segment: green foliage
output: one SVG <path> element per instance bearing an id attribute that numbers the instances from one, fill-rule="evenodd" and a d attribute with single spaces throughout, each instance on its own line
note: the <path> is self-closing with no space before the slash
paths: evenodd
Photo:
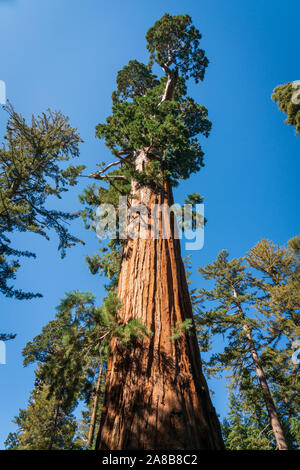
<path id="1" fill-rule="evenodd" d="M 74 409 L 80 400 L 84 400 L 86 404 L 86 409 L 81 426 L 75 438 L 73 432 L 72 437 L 72 446 L 84 446 L 86 439 L 85 425 L 86 421 L 91 415 L 92 400 L 95 393 L 95 383 L 100 365 L 106 364 L 108 358 L 110 339 L 116 336 L 124 347 L 130 347 L 130 343 L 136 340 L 142 340 L 151 334 L 139 320 L 131 320 L 126 324 L 120 324 L 117 320 L 117 311 L 121 306 L 120 301 L 112 289 L 110 290 L 101 307 L 95 307 L 95 298 L 91 293 L 75 291 L 66 294 L 57 308 L 56 318 L 43 327 L 42 332 L 26 345 L 23 352 L 25 366 L 34 363 L 38 364 L 36 373 L 37 384 L 41 384 L 49 403 L 41 416 L 37 413 L 37 418 L 43 421 L 50 419 L 48 415 L 54 405 L 58 403 L 61 410 L 68 414 Z M 31 409 L 31 404 L 26 413 L 26 423 L 16 421 L 20 428 L 18 435 L 22 434 L 22 443 L 20 440 L 19 446 L 25 446 L 28 438 L 23 436 L 27 429 L 35 435 L 43 424 L 34 423 L 34 414 L 30 415 L 30 422 L 28 416 Z M 8 439 L 8 446 L 13 446 L 15 441 L 15 435 L 10 435 Z M 103 397 L 103 382 L 101 394 L 97 410 L 99 415 Z M 33 438 L 30 433 L 28 448 L 34 448 Z M 49 437 L 48 433 L 45 437 L 41 436 L 41 443 L 37 446 L 45 446 L 45 439 Z M 64 444 L 62 440 L 61 445 L 69 448 L 68 441 Z M 55 431 L 55 440 L 59 437 Z"/>
<path id="2" fill-rule="evenodd" d="M 172 16 L 166 13 L 161 19 L 157 21 L 151 29 L 146 33 L 147 47 L 150 53 L 150 61 L 158 63 L 162 67 L 169 67 L 173 65 L 185 79 L 194 78 L 196 82 L 203 80 L 208 61 L 203 50 L 198 47 L 202 36 L 196 28 L 192 25 L 192 21 L 190 15 L 184 15 Z"/>
<path id="3" fill-rule="evenodd" d="M 146 328 L 144 324 L 140 321 L 136 319 L 131 319 L 127 324 L 123 325 L 118 325 L 114 332 L 114 336 L 120 338 L 120 344 L 125 345 L 135 340 L 142 340 L 146 337 L 150 337 L 153 333 Z"/>
<path id="4" fill-rule="evenodd" d="M 11 339 L 14 339 L 16 335 L 14 334 L 0 334 L 0 341 L 7 341 Z"/>
<path id="5" fill-rule="evenodd" d="M 257 386 L 255 378 L 249 374 L 249 371 L 245 370 L 241 377 L 239 389 L 234 398 L 235 402 L 233 407 L 230 399 L 230 409 L 228 417 L 225 421 L 223 427 L 223 432 L 227 448 L 236 450 L 243 449 L 259 449 L 274 450 L 276 446 L 269 420 L 265 407 L 263 396 L 261 392 Z M 285 355 L 282 351 L 273 349 L 268 349 L 261 352 L 261 359 L 276 406 L 284 433 L 289 449 L 299 449 L 299 435 L 298 431 L 299 427 L 299 387 L 295 383 L 296 376 L 291 370 L 290 358 L 286 359 Z M 256 437 L 259 437 L 256 443 Z"/>
<path id="6" fill-rule="evenodd" d="M 277 86 L 273 91 L 272 98 L 278 105 L 279 110 L 284 112 L 287 116 L 285 122 L 290 125 L 296 127 L 296 134 L 300 132 L 300 88 L 300 84 L 294 89 L 291 81 L 287 83 L 282 85 Z M 298 104 L 294 103 L 292 100 L 293 94 Z M 299 92 L 297 96 L 297 91 Z"/>
<path id="7" fill-rule="evenodd" d="M 87 450 L 94 450 L 96 445 L 97 431 L 99 427 L 103 405 L 105 388 L 106 372 L 104 369 L 103 374 L 103 379 L 101 382 L 101 387 L 100 391 L 98 395 L 98 404 L 96 414 L 96 432 L 94 432 L 94 437 L 91 446 L 87 447 L 90 426 L 91 424 L 91 419 L 93 403 L 92 399 L 87 402 L 85 408 L 81 413 L 81 419 L 78 420 L 77 432 L 75 441 L 78 446 L 82 447 Z M 94 398 L 94 395 L 91 396 Z"/>
<path id="8" fill-rule="evenodd" d="M 68 118 L 58 112 L 49 111 L 36 118 L 32 117 L 31 124 L 27 124 L 24 118 L 15 112 L 10 103 L 5 109 L 8 113 L 9 117 L 6 128 L 5 143 L 0 151 L 0 291 L 6 296 L 20 299 L 36 297 L 40 294 L 26 293 L 15 289 L 6 283 L 11 279 L 15 279 L 16 272 L 20 265 L 19 257 L 35 257 L 35 253 L 25 250 L 20 250 L 12 246 L 8 235 L 17 232 L 31 232 L 49 239 L 49 232 L 52 228 L 59 236 L 59 244 L 58 248 L 64 257 L 66 248 L 80 241 L 69 233 L 66 224 L 79 215 L 61 211 L 48 209 L 46 205 L 50 196 L 60 198 L 70 185 L 74 185 L 84 166 L 62 168 L 61 163 L 79 155 L 78 147 L 81 140 L 77 131 L 69 125 Z"/>
<path id="9" fill-rule="evenodd" d="M 59 450 L 78 449 L 74 441 L 77 425 L 75 418 L 70 411 L 62 403 L 57 401 L 54 397 L 49 397 L 49 391 L 48 386 L 38 383 L 34 389 L 30 397 L 27 409 L 20 410 L 19 414 L 14 420 L 18 427 L 17 433 L 10 433 L 5 443 L 6 448 L 12 450 Z"/>
<path id="10" fill-rule="evenodd" d="M 122 176 L 130 183 L 133 179 L 142 185 L 159 184 L 161 178 L 169 178 L 173 185 L 178 184 L 179 180 L 188 178 L 190 174 L 199 171 L 203 164 L 203 152 L 197 136 L 201 134 L 208 137 L 212 124 L 207 118 L 207 108 L 196 103 L 192 98 L 187 96 L 186 80 L 193 77 L 196 82 L 203 80 L 208 61 L 203 50 L 199 47 L 201 36 L 199 32 L 192 24 L 189 15 L 173 16 L 166 14 L 146 33 L 147 47 L 150 53 L 149 66 L 132 59 L 117 75 L 117 88 L 112 97 L 112 113 L 103 124 L 98 124 L 96 128 L 96 136 L 105 140 L 105 144 L 117 158 L 121 158 L 121 164 L 117 172 L 107 173 L 107 177 Z M 137 154 L 142 149 L 152 150 L 157 156 L 157 161 L 151 162 L 152 167 L 139 174 L 134 167 L 134 161 Z M 154 62 L 161 66 L 165 74 L 160 78 L 153 74 L 151 68 Z M 110 184 L 115 186 L 115 181 L 110 180 Z M 125 159 L 120 155 L 126 155 Z"/>
<path id="11" fill-rule="evenodd" d="M 125 101 L 113 105 L 113 114 L 107 118 L 105 124 L 98 124 L 96 128 L 96 136 L 104 139 L 107 146 L 111 149 L 112 153 L 116 155 L 121 151 L 132 151 L 147 147 L 153 147 L 162 154 L 162 158 L 167 166 L 167 173 L 174 185 L 181 179 L 187 179 L 191 173 L 196 172 L 203 166 L 203 153 L 200 143 L 196 138 L 197 134 L 209 135 L 211 124 L 207 117 L 207 112 L 206 108 L 195 103 L 193 99 L 182 95 L 176 100 L 164 102 L 158 106 L 164 87 L 164 79 L 159 85 L 148 90 L 147 94 L 143 96 L 137 96 L 131 101 Z"/>
<path id="12" fill-rule="evenodd" d="M 93 378 L 101 357 L 101 352 L 107 343 L 115 325 L 114 317 L 120 301 L 110 294 L 105 300 L 102 307 L 95 307 L 95 297 L 90 293 L 83 293 L 76 291 L 67 294 L 57 308 L 56 320 L 51 321 L 43 328 L 42 333 L 27 344 L 23 352 L 25 366 L 34 362 L 42 364 L 39 373 L 39 378 L 49 385 L 50 393 L 55 395 L 58 400 L 62 400 L 67 404 L 75 406 L 79 398 L 88 395 L 93 384 Z"/>
<path id="13" fill-rule="evenodd" d="M 274 450 L 274 447 L 270 441 L 270 427 L 268 424 L 264 427 L 262 424 L 262 417 L 258 420 L 256 416 L 252 414 L 240 393 L 237 397 L 231 391 L 230 396 L 230 406 L 228 416 L 223 422 L 222 429 L 226 448 L 230 450 Z M 267 419 L 264 415 L 264 421 Z"/>
<path id="14" fill-rule="evenodd" d="M 192 267 L 192 263 L 191 259 L 192 255 L 189 255 L 185 257 L 184 256 L 183 260 L 185 271 L 186 278 L 189 290 L 189 293 L 192 306 L 194 312 L 195 311 L 196 312 L 199 301 L 198 302 L 197 288 L 193 288 L 191 287 L 192 283 L 191 277 L 192 273 L 191 271 Z"/>
<path id="15" fill-rule="evenodd" d="M 107 291 L 108 290 L 117 288 L 121 264 L 121 250 L 120 246 L 110 241 L 107 247 L 99 248 L 100 253 L 96 253 L 90 257 L 91 256 L 87 256 L 86 259 L 89 269 L 92 274 L 100 273 L 100 275 L 104 275 L 111 281 L 106 287 Z"/>
<path id="16" fill-rule="evenodd" d="M 8 436 L 4 443 L 6 449 L 9 450 L 18 450 L 20 440 L 17 432 L 10 432 Z"/>
<path id="17" fill-rule="evenodd" d="M 171 337 L 169 338 L 172 340 L 179 340 L 181 337 L 183 332 L 185 334 L 190 334 L 192 329 L 194 328 L 193 321 L 191 318 L 187 318 L 181 323 L 176 324 L 176 328 L 175 326 L 172 330 L 173 333 Z"/>
<path id="18" fill-rule="evenodd" d="M 97 210 L 100 204 L 112 204 L 117 213 L 116 228 L 115 238 L 108 241 L 104 247 L 100 247 L 98 252 L 91 256 L 87 256 L 86 260 L 90 271 L 93 275 L 97 274 L 104 275 L 109 279 L 110 283 L 106 286 L 108 290 L 117 288 L 119 274 L 121 262 L 121 244 L 119 238 L 119 200 L 120 192 L 124 195 L 129 194 L 130 190 L 130 186 L 121 181 L 117 181 L 107 188 L 97 187 L 93 185 L 86 188 L 80 198 L 81 202 L 85 207 L 81 214 L 86 228 L 97 232 L 97 225 L 101 220 L 101 216 Z"/>
<path id="19" fill-rule="evenodd" d="M 295 237 L 289 241 L 289 248 L 279 247 L 267 240 L 263 240 L 257 243 L 255 247 L 250 250 L 246 258 L 250 267 L 258 271 L 264 277 L 255 283 L 257 288 L 261 289 L 263 294 L 257 303 L 257 307 L 267 320 L 268 324 L 269 341 L 277 341 L 283 336 L 291 342 L 299 337 L 300 333 L 300 272 L 299 243 L 300 237 Z"/>
<path id="20" fill-rule="evenodd" d="M 159 82 L 154 74 L 152 74 L 149 68 L 142 63 L 135 60 L 130 60 L 128 65 L 123 67 L 117 74 L 117 90 L 113 92 L 112 99 L 114 104 L 126 100 L 135 98 L 137 96 L 141 96 L 145 95 L 148 90 L 154 87 L 159 84 Z"/>
<path id="21" fill-rule="evenodd" d="M 117 217 L 116 233 L 113 235 L 116 237 L 108 241 L 104 247 L 100 247 L 98 252 L 91 256 L 87 256 L 86 260 L 90 271 L 93 275 L 97 274 L 104 275 L 109 279 L 110 283 L 106 286 L 107 290 L 116 289 L 118 280 L 121 262 L 121 243 L 119 239 L 119 195 L 130 195 L 130 185 L 118 180 L 116 181 L 107 188 L 97 187 L 93 185 L 86 188 L 80 198 L 81 203 L 85 206 L 81 214 L 83 220 L 87 229 L 91 229 L 97 233 L 97 225 L 101 220 L 101 216 L 97 210 L 100 204 L 112 204 L 116 211 Z"/>
<path id="22" fill-rule="evenodd" d="M 220 253 L 215 262 L 199 270 L 205 279 L 213 281 L 214 285 L 210 290 L 200 289 L 195 305 L 196 315 L 196 325 L 202 350 L 206 352 L 212 349 L 216 337 L 221 337 L 224 347 L 220 352 L 214 352 L 204 364 L 210 376 L 222 376 L 226 371 L 229 390 L 238 390 L 237 395 L 231 397 L 230 413 L 223 426 L 223 431 L 227 447 L 231 449 L 274 449 L 276 446 L 267 411 L 264 394 L 258 383 L 256 372 L 250 353 L 250 348 L 254 347 L 259 356 L 259 363 L 263 370 L 274 401 L 289 448 L 299 448 L 298 426 L 300 409 L 300 386 L 297 366 L 292 363 L 291 358 L 293 352 L 292 343 L 299 333 L 299 241 L 297 236 L 289 242 L 289 248 L 279 247 L 266 240 L 262 240 L 243 258 L 229 260 L 225 250 Z"/>

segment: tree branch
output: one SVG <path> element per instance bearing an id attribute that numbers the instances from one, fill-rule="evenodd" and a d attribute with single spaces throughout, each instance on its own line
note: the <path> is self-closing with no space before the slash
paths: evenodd
<path id="1" fill-rule="evenodd" d="M 99 172 L 93 173 L 92 173 L 88 176 L 95 177 L 94 175 L 99 175 L 104 173 L 110 168 L 113 166 L 115 166 L 121 163 L 120 161 L 115 161 L 117 162 L 113 162 L 108 165 L 103 169 L 98 171 Z"/>
<path id="2" fill-rule="evenodd" d="M 166 86 L 164 92 L 164 93 L 159 104 L 160 106 L 164 101 L 168 100 L 170 101 L 173 99 L 174 91 L 178 78 L 178 73 L 177 69 L 173 70 L 171 70 L 166 66 L 168 65 L 164 65 L 163 68 L 165 70 L 168 77 Z"/>
<path id="3" fill-rule="evenodd" d="M 102 175 L 99 173 L 92 173 L 89 175 L 80 175 L 84 177 L 93 178 L 99 180 L 107 180 L 105 179 L 111 180 L 115 179 L 118 180 L 122 180 L 128 183 L 131 183 L 122 175 Z"/>

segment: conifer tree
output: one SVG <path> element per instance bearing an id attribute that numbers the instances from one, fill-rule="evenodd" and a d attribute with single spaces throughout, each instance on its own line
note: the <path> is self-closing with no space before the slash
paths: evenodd
<path id="1" fill-rule="evenodd" d="M 104 403 L 97 444 L 98 449 L 221 449 L 223 445 L 219 424 L 201 368 L 201 360 L 192 317 L 192 308 L 180 252 L 179 240 L 175 236 L 174 220 L 170 220 L 170 238 L 164 239 L 160 227 L 155 240 L 149 236 L 155 220 L 149 220 L 148 237 L 138 238 L 130 230 L 135 217 L 131 213 L 143 203 L 149 215 L 153 204 L 173 206 L 172 188 L 203 167 L 203 153 L 198 135 L 208 136 L 211 126 L 206 109 L 187 95 L 187 80 L 191 78 L 198 82 L 203 80 L 208 61 L 204 52 L 200 47 L 201 34 L 192 24 L 189 15 L 172 16 L 166 13 L 146 34 L 147 48 L 151 56 L 148 65 L 133 60 L 117 74 L 117 89 L 113 94 L 112 113 L 104 123 L 97 126 L 96 135 L 104 140 L 116 160 L 108 164 L 101 163 L 99 170 L 89 176 L 107 183 L 108 187 L 97 188 L 95 184 L 87 188 L 82 197 L 86 207 L 83 215 L 89 227 L 97 222 L 96 207 L 102 203 L 112 203 L 119 212 L 118 200 L 120 195 L 129 197 L 125 237 L 118 230 L 116 239 L 111 243 L 112 251 L 103 255 L 114 259 L 112 278 L 118 286 L 117 294 L 122 304 L 118 311 L 118 320 L 122 325 L 131 320 L 140 320 L 153 335 L 137 341 L 128 349 L 114 336 L 111 341 Z M 91 270 L 108 270 L 108 262 L 102 264 L 103 254 L 89 258 Z M 161 68 L 163 74 L 160 78 L 151 71 L 154 63 Z"/>
<path id="2" fill-rule="evenodd" d="M 276 399 L 290 448 L 299 447 L 299 435 L 298 431 L 300 423 L 300 404 L 299 400 L 300 388 L 298 365 L 292 362 L 292 355 L 294 351 L 294 345 L 300 334 L 300 260 L 299 237 L 295 237 L 288 241 L 288 247 L 277 246 L 267 240 L 260 241 L 250 250 L 246 257 L 249 266 L 255 270 L 255 287 L 261 293 L 256 303 L 256 308 L 263 319 L 264 341 L 266 345 L 263 352 L 264 368 L 268 376 L 268 380 L 272 385 L 273 395 Z"/>
<path id="3" fill-rule="evenodd" d="M 19 429 L 14 433 L 10 433 L 5 443 L 7 449 L 16 450 L 59 450 L 76 449 L 78 448 L 75 442 L 75 438 L 77 426 L 75 418 L 72 414 L 72 407 L 66 406 L 62 401 L 58 401 L 54 395 L 49 395 L 49 386 L 46 385 L 37 378 L 35 386 L 31 394 L 27 408 L 20 410 L 19 414 L 14 420 Z"/>
<path id="4" fill-rule="evenodd" d="M 231 391 L 230 394 L 229 409 L 228 416 L 224 419 L 222 427 L 226 448 L 230 450 L 271 450 L 275 448 L 272 444 L 273 436 L 268 417 L 263 407 L 259 407 L 257 401 L 253 401 L 249 402 L 240 391 L 236 394 Z"/>
<path id="5" fill-rule="evenodd" d="M 59 404 L 58 413 L 63 412 L 67 416 L 69 412 L 75 408 L 80 400 L 84 400 L 89 407 L 92 400 L 95 404 L 95 391 L 98 399 L 100 394 L 95 383 L 99 367 L 103 368 L 105 359 L 102 353 L 99 358 L 99 352 L 104 346 L 105 337 L 111 328 L 115 326 L 113 320 L 114 300 L 107 301 L 101 310 L 94 305 L 95 301 L 94 297 L 91 293 L 75 291 L 68 293 L 57 308 L 56 318 L 48 323 L 42 330 L 40 334 L 27 344 L 23 352 L 25 366 L 32 363 L 38 363 L 37 374 L 38 383 L 44 384 L 43 389 L 47 391 L 45 398 L 54 405 Z M 75 427 L 72 439 L 72 448 L 86 448 L 87 442 L 83 438 L 75 421 Z M 32 417 L 30 426 L 36 427 L 36 433 L 43 432 L 34 422 L 34 417 Z M 58 428 L 53 428 L 53 439 L 57 438 Z M 23 421 L 18 422 L 20 427 L 23 435 L 24 429 Z M 61 447 L 67 449 L 69 444 L 62 441 Z M 89 423 L 90 429 L 95 424 Z M 32 393 L 35 394 L 36 385 Z M 21 410 L 20 416 L 24 414 Z M 98 404 L 96 402 L 96 412 Z"/>
<path id="6" fill-rule="evenodd" d="M 105 299 L 101 307 L 95 307 L 95 298 L 91 293 L 74 291 L 66 294 L 57 308 L 56 318 L 43 327 L 42 332 L 26 345 L 23 352 L 25 366 L 33 363 L 37 363 L 36 383 L 30 399 L 28 409 L 20 411 L 19 417 L 15 421 L 19 427 L 17 434 L 8 435 L 7 446 L 12 449 L 18 441 L 20 448 L 29 449 L 34 448 L 34 438 L 40 438 L 37 442 L 37 448 L 54 449 L 59 438 L 60 448 L 70 448 L 70 434 L 66 435 L 66 443 L 64 444 L 60 431 L 59 423 L 66 424 L 59 417 L 65 415 L 75 426 L 72 435 L 72 447 L 77 448 L 92 448 L 95 443 L 95 431 L 103 400 L 103 388 L 105 381 L 109 341 L 112 336 L 118 337 L 121 343 L 130 347 L 130 343 L 137 338 L 142 338 L 149 333 L 139 321 L 133 320 L 124 325 L 117 324 L 115 317 L 116 311 L 120 304 L 119 300 L 111 290 Z M 86 403 L 87 409 L 84 413 L 84 423 L 89 429 L 85 432 L 78 426 L 71 413 L 82 399 Z M 41 423 L 35 423 L 35 411 L 37 406 L 42 408 L 45 400 L 50 401 L 42 414 L 36 413 L 36 417 Z M 52 428 L 48 422 L 52 423 Z"/>
<path id="7" fill-rule="evenodd" d="M 216 282 L 213 290 L 200 289 L 199 294 L 201 301 L 207 300 L 213 302 L 213 308 L 201 313 L 197 319 L 200 330 L 203 329 L 203 334 L 206 341 L 210 334 L 222 334 L 226 339 L 226 344 L 223 353 L 213 354 L 210 361 L 211 371 L 216 372 L 226 369 L 232 370 L 232 384 L 244 389 L 248 389 L 257 395 L 255 401 L 263 399 L 278 450 L 284 450 L 288 448 L 278 412 L 262 360 L 259 353 L 264 345 L 262 330 L 265 325 L 263 320 L 257 317 L 251 310 L 257 303 L 257 296 L 253 288 L 256 284 L 255 280 L 250 274 L 246 272 L 241 259 L 228 260 L 228 253 L 224 249 L 218 256 L 215 262 L 203 268 L 199 268 L 199 272 L 207 279 L 212 279 Z M 246 314 L 250 308 L 250 314 Z M 254 385 L 258 381 L 258 387 Z"/>
<path id="8" fill-rule="evenodd" d="M 300 251 L 299 247 L 300 243 L 300 237 L 295 237 L 289 241 L 288 248 L 277 246 L 267 240 L 263 240 L 257 243 L 249 252 L 246 257 L 249 266 L 257 271 L 263 277 L 255 282 L 256 287 L 260 289 L 264 294 L 257 306 L 259 310 L 269 322 L 269 341 L 273 342 L 279 339 L 283 336 L 291 343 L 300 336 Z"/>
<path id="9" fill-rule="evenodd" d="M 29 232 L 37 234 L 49 239 L 49 234 L 51 229 L 55 231 L 60 239 L 58 248 L 64 257 L 67 248 L 80 240 L 70 233 L 66 223 L 79 215 L 47 208 L 51 196 L 61 198 L 70 185 L 74 185 L 84 166 L 72 166 L 64 167 L 60 164 L 79 155 L 79 145 L 81 139 L 76 129 L 71 127 L 67 118 L 62 113 L 49 111 L 37 117 L 33 116 L 30 124 L 8 104 L 4 108 L 9 115 L 3 146 L 0 152 L 0 292 L 9 297 L 24 299 L 40 296 L 36 293 L 24 292 L 9 285 L 8 282 L 16 278 L 16 272 L 20 265 L 20 257 L 36 257 L 33 252 L 22 247 L 18 248 L 11 243 L 10 236 L 16 232 Z"/>

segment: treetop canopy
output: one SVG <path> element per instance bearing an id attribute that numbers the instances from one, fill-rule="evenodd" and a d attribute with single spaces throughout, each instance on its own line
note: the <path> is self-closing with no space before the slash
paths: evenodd
<path id="1" fill-rule="evenodd" d="M 203 49 L 198 48 L 202 36 L 198 30 L 192 25 L 192 18 L 188 15 L 184 15 L 172 16 L 167 13 L 161 18 L 148 31 L 146 35 L 147 47 L 150 53 L 150 63 L 155 62 L 159 65 L 166 71 L 172 66 L 186 79 L 193 78 L 197 83 L 204 78 L 205 70 L 208 64 L 208 60 Z"/>
<path id="2" fill-rule="evenodd" d="M 203 50 L 198 46 L 202 35 L 192 24 L 189 15 L 172 16 L 166 13 L 146 34 L 147 46 L 150 53 L 150 63 L 146 65 L 136 60 L 131 60 L 117 75 L 117 87 L 112 96 L 112 114 L 107 118 L 105 123 L 96 125 L 96 136 L 103 139 L 113 155 L 120 159 L 120 170 L 132 166 L 135 152 L 143 148 L 149 148 L 159 154 L 161 161 L 165 161 L 166 175 L 173 184 L 177 184 L 179 179 L 187 179 L 191 173 L 196 172 L 203 166 L 203 151 L 196 135 L 201 134 L 208 137 L 212 123 L 207 119 L 207 108 L 196 103 L 192 98 L 187 96 L 186 80 L 193 77 L 196 82 L 203 80 L 208 61 Z M 160 79 L 150 69 L 155 61 L 166 72 Z M 125 163 L 123 154 L 127 155 Z"/>

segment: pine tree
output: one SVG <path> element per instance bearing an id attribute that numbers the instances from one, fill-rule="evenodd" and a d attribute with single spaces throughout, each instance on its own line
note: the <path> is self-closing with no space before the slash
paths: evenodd
<path id="1" fill-rule="evenodd" d="M 257 306 L 259 310 L 269 322 L 269 341 L 273 342 L 284 336 L 291 344 L 300 334 L 300 257 L 300 251 L 299 247 L 300 237 L 295 237 L 289 241 L 289 247 L 287 248 L 277 246 L 267 240 L 263 240 L 257 243 L 249 252 L 246 257 L 249 266 L 257 271 L 263 277 L 254 284 L 264 293 L 261 300 Z"/>
<path id="2" fill-rule="evenodd" d="M 103 340 L 111 327 L 115 326 L 113 322 L 113 301 L 108 302 L 109 306 L 102 307 L 103 315 L 100 309 L 95 307 L 95 297 L 90 293 L 77 291 L 66 294 L 57 309 L 56 318 L 48 323 L 42 330 L 40 334 L 27 344 L 23 352 L 25 366 L 34 363 L 38 365 L 36 374 L 39 383 L 44 384 L 43 389 L 47 391 L 46 399 L 52 403 L 58 414 L 63 413 L 67 414 L 77 406 L 80 400 L 85 400 L 88 406 L 93 399 L 95 390 L 95 382 L 99 367 L 103 367 L 104 361 L 103 354 L 99 357 L 99 349 L 105 347 Z M 76 421 L 74 421 L 75 425 L 72 441 L 73 448 L 85 448 L 86 444 L 78 429 Z M 42 428 L 37 427 L 33 421 L 25 426 L 36 427 L 35 433 L 42 433 Z M 53 427 L 53 442 L 57 439 L 58 427 Z M 62 441 L 60 446 L 67 449 L 69 444 Z M 19 424 L 24 434 L 23 420 Z M 9 436 L 8 441 L 12 440 L 13 436 Z M 58 408 L 55 408 L 56 404 L 60 404 Z M 36 385 L 33 393 L 35 396 Z M 48 419 L 47 414 L 44 419 Z M 49 438 L 48 434 L 45 438 Z"/>
<path id="3" fill-rule="evenodd" d="M 119 231 L 111 246 L 115 265 L 119 270 L 113 272 L 113 278 L 118 284 L 117 294 L 122 304 L 118 312 L 118 320 L 122 325 L 133 319 L 141 322 L 153 335 L 137 341 L 129 349 L 115 336 L 111 341 L 111 353 L 107 369 L 106 391 L 97 444 L 98 449 L 221 449 L 223 445 L 218 419 L 210 399 L 206 382 L 202 373 L 200 355 L 194 328 L 185 327 L 192 324 L 192 309 L 178 240 L 175 236 L 174 221 L 171 221 L 170 236 L 165 240 L 159 228 L 157 239 L 135 237 L 136 233 L 131 228 L 135 218 L 131 214 L 142 202 L 149 214 L 154 203 L 170 207 L 173 203 L 172 187 L 203 167 L 203 152 L 197 135 L 208 136 L 211 126 L 206 109 L 187 96 L 186 81 L 191 78 L 198 82 L 203 80 L 208 61 L 203 50 L 199 46 L 201 36 L 188 15 L 171 16 L 166 13 L 147 33 L 146 37 L 150 60 L 148 66 L 133 60 L 117 74 L 117 90 L 113 94 L 112 113 L 104 123 L 97 126 L 96 135 L 103 139 L 117 160 L 107 165 L 102 163 L 99 170 L 89 177 L 108 183 L 108 188 L 97 188 L 96 184 L 87 188 L 81 199 L 87 205 L 83 215 L 88 226 L 93 226 L 97 220 L 96 209 L 100 203 L 111 203 L 120 211 L 118 204 L 119 195 L 128 197 L 129 209 L 125 231 L 128 236 L 123 239 Z M 102 270 L 101 261 L 96 255 L 90 259 L 90 268 L 97 272 L 97 262 Z M 160 66 L 164 74 L 160 79 L 152 73 L 153 63 Z M 155 220 L 149 220 L 148 235 Z"/>
<path id="4" fill-rule="evenodd" d="M 6 449 L 17 450 L 57 450 L 78 449 L 74 441 L 76 433 L 77 425 L 75 418 L 72 414 L 72 409 L 65 406 L 63 402 L 57 400 L 54 395 L 49 395 L 49 387 L 37 379 L 37 382 L 30 397 L 27 409 L 20 410 L 19 414 L 14 420 L 18 427 L 17 433 L 10 433 L 5 443 Z"/>
<path id="5" fill-rule="evenodd" d="M 300 421 L 300 403 L 299 399 L 300 393 L 300 385 L 298 369 L 298 365 L 293 363 L 292 358 L 293 350 L 300 333 L 300 299 L 299 295 L 300 289 L 300 260 L 299 237 L 295 237 L 288 242 L 288 247 L 279 247 L 267 240 L 260 241 L 249 252 L 246 257 L 249 267 L 253 268 L 257 274 L 255 278 L 255 287 L 261 293 L 256 305 L 257 310 L 264 320 L 264 341 L 266 345 L 263 352 L 262 358 L 264 362 L 264 368 L 268 376 L 268 380 L 272 385 L 273 394 L 276 400 L 290 448 L 299 448 L 299 436 L 298 432 Z"/>
<path id="6" fill-rule="evenodd" d="M 50 442 L 52 448 L 59 437 L 61 448 L 69 448 L 69 440 L 64 444 L 62 438 L 56 435 L 60 432 L 58 425 L 61 413 L 73 420 L 70 414 L 76 407 L 80 401 L 85 401 L 87 409 L 84 413 L 83 425 L 85 430 L 75 426 L 71 444 L 75 448 L 92 448 L 95 444 L 95 431 L 103 401 L 103 389 L 105 381 L 110 338 L 116 336 L 124 346 L 129 347 L 131 342 L 138 338 L 142 338 L 149 333 L 141 323 L 135 320 L 130 321 L 125 325 L 121 325 L 116 322 L 116 310 L 120 305 L 120 301 L 111 290 L 100 308 L 95 306 L 95 298 L 91 293 L 74 291 L 66 294 L 57 308 L 56 318 L 43 327 L 42 332 L 26 345 L 23 351 L 24 365 L 37 363 L 36 382 L 27 410 L 21 410 L 19 417 L 15 421 L 19 426 L 19 432 L 9 435 L 7 442 L 8 447 L 13 448 L 16 442 L 21 446 L 27 446 L 27 439 L 29 448 L 34 448 L 33 436 L 37 437 L 40 432 L 37 446 L 46 446 L 46 442 Z M 32 405 L 32 396 L 35 404 L 37 396 L 41 397 L 40 406 L 42 407 L 45 400 L 49 401 L 44 414 L 37 415 L 39 420 L 54 423 L 49 436 L 49 424 L 45 425 L 48 431 L 44 435 L 43 424 L 35 423 Z"/>
<path id="7" fill-rule="evenodd" d="M 61 198 L 70 185 L 74 185 L 84 166 L 76 166 L 62 167 L 61 163 L 79 155 L 78 147 L 81 139 L 76 129 L 71 127 L 68 122 L 68 118 L 59 112 L 53 112 L 49 111 L 36 118 L 32 116 L 31 124 L 27 124 L 24 118 L 13 110 L 13 105 L 9 104 L 3 108 L 7 111 L 9 117 L 6 128 L 5 142 L 0 152 L 0 292 L 6 296 L 18 299 L 27 299 L 40 296 L 40 294 L 25 292 L 8 285 L 9 280 L 15 279 L 21 257 L 36 257 L 32 251 L 20 249 L 12 245 L 10 235 L 16 232 L 29 232 L 37 234 L 49 239 L 49 233 L 52 228 L 59 237 L 59 249 L 64 257 L 66 248 L 80 241 L 76 237 L 69 233 L 67 223 L 79 215 L 47 208 L 50 196 Z"/>
<path id="8" fill-rule="evenodd" d="M 252 308 L 257 305 L 257 294 L 252 288 L 258 284 L 251 275 L 246 272 L 241 259 L 228 260 L 228 253 L 224 250 L 218 256 L 217 260 L 204 268 L 199 268 L 199 272 L 207 279 L 215 280 L 215 287 L 211 290 L 200 289 L 199 294 L 202 301 L 207 300 L 216 303 L 216 307 L 201 313 L 198 318 L 199 331 L 203 330 L 205 341 L 210 334 L 223 334 L 226 339 L 226 345 L 223 352 L 213 355 L 210 361 L 211 371 L 218 372 L 227 368 L 232 371 L 233 381 L 231 386 L 239 386 L 239 388 L 248 389 L 256 395 L 255 400 L 263 399 L 265 407 L 278 449 L 287 450 L 287 444 L 274 398 L 272 394 L 262 359 L 258 351 L 266 345 L 262 342 L 263 338 L 262 331 L 265 325 L 263 320 L 254 315 Z M 246 314 L 250 308 L 250 314 Z M 247 387 L 244 386 L 246 380 Z M 258 383 L 258 387 L 254 384 Z"/>
<path id="9" fill-rule="evenodd" d="M 267 414 L 264 411 L 263 407 L 258 409 L 257 401 L 251 401 L 250 403 L 242 393 L 234 394 L 231 390 L 230 397 L 230 405 L 228 415 L 226 419 L 224 419 L 222 429 L 226 448 L 230 450 L 272 450 L 275 448 L 272 444 L 272 432 Z"/>

